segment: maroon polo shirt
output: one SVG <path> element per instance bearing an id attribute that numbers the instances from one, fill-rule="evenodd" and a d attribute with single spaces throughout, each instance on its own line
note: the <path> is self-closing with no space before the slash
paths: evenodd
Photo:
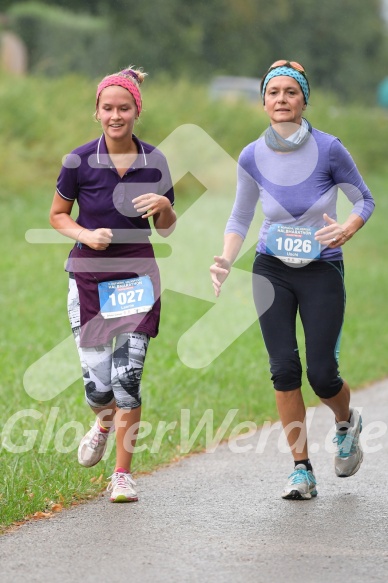
<path id="1" fill-rule="evenodd" d="M 137 196 L 151 192 L 165 196 L 174 204 L 174 192 L 166 159 L 158 149 L 133 137 L 138 149 L 138 155 L 133 164 L 121 178 L 108 155 L 104 134 L 98 139 L 76 148 L 64 161 L 57 183 L 57 193 L 66 200 L 77 201 L 79 212 L 76 222 L 82 227 L 89 229 L 110 228 L 113 233 L 112 242 L 105 251 L 97 251 L 78 243 L 71 250 L 66 270 L 73 273 L 79 290 L 81 315 L 81 346 L 88 347 L 105 344 L 122 332 L 137 331 L 146 333 L 152 337 L 157 336 L 160 316 L 160 283 L 159 272 L 149 238 L 151 231 L 149 220 L 141 218 L 131 202 Z M 119 280 L 146 274 L 150 276 L 154 286 L 155 304 L 150 312 L 106 320 L 101 317 L 97 284 L 102 281 Z"/>

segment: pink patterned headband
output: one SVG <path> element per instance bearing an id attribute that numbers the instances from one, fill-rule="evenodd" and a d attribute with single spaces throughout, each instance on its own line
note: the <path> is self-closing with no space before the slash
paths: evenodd
<path id="1" fill-rule="evenodd" d="M 139 116 L 142 109 L 142 104 L 141 95 L 139 90 L 135 82 L 127 78 L 120 75 L 111 75 L 100 82 L 97 88 L 96 99 L 96 110 L 98 106 L 99 97 L 103 89 L 109 86 L 114 86 L 118 85 L 126 89 L 131 93 L 135 100 Z"/>

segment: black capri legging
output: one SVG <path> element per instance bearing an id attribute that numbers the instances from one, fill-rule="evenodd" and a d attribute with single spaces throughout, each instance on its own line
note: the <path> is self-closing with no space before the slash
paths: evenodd
<path id="1" fill-rule="evenodd" d="M 340 376 L 338 366 L 339 347 L 344 315 L 346 297 L 344 283 L 344 267 L 342 261 L 314 261 L 302 267 L 293 267 L 272 256 L 257 254 L 253 266 L 253 273 L 261 276 L 253 279 L 253 293 L 262 333 L 269 356 L 270 368 L 275 389 L 279 391 L 290 391 L 301 387 L 302 368 L 298 350 L 296 335 L 296 318 L 298 310 L 304 330 L 306 347 L 307 377 L 315 393 L 322 398 L 333 398 L 342 388 L 343 380 Z M 263 277 L 273 284 L 275 295 L 273 303 L 263 314 Z"/>

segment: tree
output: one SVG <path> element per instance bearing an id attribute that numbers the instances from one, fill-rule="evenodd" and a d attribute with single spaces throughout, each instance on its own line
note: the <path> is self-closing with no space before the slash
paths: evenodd
<path id="1" fill-rule="evenodd" d="M 102 18 L 107 27 L 109 52 L 104 59 L 107 68 L 115 70 L 130 64 L 140 65 L 153 74 L 166 73 L 174 78 L 184 75 L 196 82 L 203 82 L 218 73 L 259 77 L 275 59 L 284 58 L 301 61 L 306 67 L 313 86 L 336 92 L 347 99 L 369 100 L 375 97 L 378 82 L 386 76 L 387 31 L 381 16 L 381 0 L 327 0 L 320 2 L 312 0 L 181 0 L 86 0 L 81 3 L 76 0 L 44 0 L 46 5 L 65 6 L 68 10 L 88 12 Z M 20 4 L 19 0 L 2 0 L 5 6 Z M 86 55 L 90 60 L 94 55 Z"/>

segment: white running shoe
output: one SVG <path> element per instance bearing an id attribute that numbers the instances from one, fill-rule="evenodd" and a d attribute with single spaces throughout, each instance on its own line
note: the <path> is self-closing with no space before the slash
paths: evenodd
<path id="1" fill-rule="evenodd" d="M 106 450 L 108 438 L 111 432 L 107 433 L 100 430 L 98 419 L 98 417 L 92 427 L 81 440 L 78 450 L 78 460 L 81 465 L 87 467 L 91 467 L 97 464 L 102 458 Z"/>
<path id="2" fill-rule="evenodd" d="M 350 409 L 351 414 L 350 423 L 336 423 L 337 430 L 333 442 L 337 444 L 337 451 L 335 457 L 335 472 L 338 477 L 349 477 L 356 473 L 359 469 L 363 460 L 363 452 L 359 442 L 359 436 L 362 430 L 362 418 L 359 412 L 355 409 Z M 348 430 L 340 430 L 345 425 L 349 425 Z"/>
<path id="3" fill-rule="evenodd" d="M 315 477 L 312 471 L 308 470 L 304 464 L 298 464 L 289 478 L 285 488 L 282 494 L 282 498 L 286 499 L 301 500 L 306 500 L 311 498 L 317 496 L 316 483 Z"/>
<path id="4" fill-rule="evenodd" d="M 107 488 L 107 492 L 111 492 L 110 497 L 110 502 L 130 502 L 137 501 L 138 497 L 136 491 L 134 487 L 136 484 L 131 474 L 122 472 L 116 472 L 110 477 L 111 481 Z"/>

